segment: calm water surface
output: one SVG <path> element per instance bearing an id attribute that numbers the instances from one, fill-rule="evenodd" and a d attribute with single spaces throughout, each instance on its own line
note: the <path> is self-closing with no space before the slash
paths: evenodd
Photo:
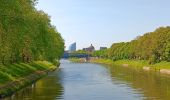
<path id="1" fill-rule="evenodd" d="M 11 97 L 4 100 L 170 100 L 170 78 L 166 75 L 160 75 L 159 73 L 151 72 L 140 70 L 116 66 L 106 66 L 97 64 L 83 63 L 73 63 L 66 60 L 62 60 L 60 68 L 54 72 L 51 73 L 46 77 L 40 80 L 33 85 L 26 88 L 20 91 Z"/>

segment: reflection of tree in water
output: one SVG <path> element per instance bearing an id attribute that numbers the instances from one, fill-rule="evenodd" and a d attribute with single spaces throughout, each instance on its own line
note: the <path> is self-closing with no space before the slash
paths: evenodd
<path id="1" fill-rule="evenodd" d="M 113 79 L 113 83 L 117 81 L 119 82 L 123 82 L 121 83 L 126 84 L 135 89 L 141 93 L 145 96 L 147 100 L 159 99 L 164 100 L 170 100 L 170 77 L 161 75 L 158 73 L 153 72 L 149 71 L 145 71 L 137 69 L 131 68 L 120 67 L 112 66 L 113 67 L 109 67 L 111 72 L 110 72 Z"/>
<path id="2" fill-rule="evenodd" d="M 24 89 L 15 94 L 15 96 L 11 96 L 13 97 L 6 99 L 9 100 L 56 100 L 56 99 L 61 97 L 63 93 L 63 91 L 64 91 L 61 83 L 60 82 L 60 77 L 58 77 L 58 73 L 57 71 L 52 73 L 51 74 L 44 78 L 40 80 L 35 84 Z"/>

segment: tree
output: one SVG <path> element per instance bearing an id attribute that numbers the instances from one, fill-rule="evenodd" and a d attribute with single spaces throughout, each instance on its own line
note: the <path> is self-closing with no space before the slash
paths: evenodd
<path id="1" fill-rule="evenodd" d="M 1 11 L 0 18 L 0 62 L 2 62 L 2 64 L 9 63 L 26 62 L 30 62 L 36 60 L 47 60 L 53 62 L 54 62 L 62 56 L 64 49 L 64 41 L 61 36 L 57 31 L 55 27 L 51 25 L 50 21 L 50 17 L 42 11 L 37 11 L 34 7 L 37 2 L 37 0 L 0 0 L 0 13 Z"/>

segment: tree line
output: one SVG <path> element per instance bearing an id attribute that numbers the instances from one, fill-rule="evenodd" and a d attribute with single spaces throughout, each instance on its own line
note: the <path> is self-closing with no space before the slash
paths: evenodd
<path id="1" fill-rule="evenodd" d="M 0 0 L 0 64 L 4 64 L 22 62 L 28 62 L 38 60 L 45 60 L 53 62 L 60 58 L 62 56 L 64 49 L 64 41 L 61 36 L 59 32 L 58 33 L 55 27 L 56 26 L 51 25 L 50 21 L 50 17 L 45 13 L 42 11 L 38 11 L 35 7 L 37 0 Z"/>
<path id="2" fill-rule="evenodd" d="M 108 58 L 113 60 L 130 59 L 144 60 L 148 60 L 150 64 L 159 63 L 157 62 L 164 61 L 170 61 L 170 27 L 168 26 L 166 27 L 161 27 L 152 32 L 146 33 L 142 36 L 139 36 L 133 40 L 129 42 L 113 43 L 111 47 L 107 50 L 103 51 L 95 51 L 93 54 L 93 56 L 100 56 L 104 58 Z"/>

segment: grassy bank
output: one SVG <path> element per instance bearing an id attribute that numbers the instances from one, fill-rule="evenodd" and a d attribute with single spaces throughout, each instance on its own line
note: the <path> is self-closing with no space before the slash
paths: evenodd
<path id="1" fill-rule="evenodd" d="M 38 61 L 27 64 L 29 63 L 21 63 L 9 65 L 0 65 L 0 98 L 2 98 L 6 96 L 10 95 L 16 91 L 34 82 L 47 74 L 48 71 L 56 69 L 56 65 L 55 67 L 52 63 L 45 61 Z"/>
<path id="2" fill-rule="evenodd" d="M 69 58 L 70 61 L 75 62 L 79 62 L 80 63 L 85 62 L 85 59 L 83 58 Z"/>
<path id="3" fill-rule="evenodd" d="M 169 69 L 170 69 L 170 62 L 167 62 L 165 61 L 151 65 L 147 62 L 149 61 L 143 60 L 123 60 L 113 61 L 109 59 L 93 59 L 91 60 L 90 61 L 90 62 L 97 63 L 99 63 L 111 65 L 120 65 L 132 67 L 141 68 L 147 67 L 154 70 Z"/>
<path id="4" fill-rule="evenodd" d="M 110 65 L 120 65 L 132 67 L 140 68 L 147 67 L 151 67 L 149 68 L 157 70 L 164 69 L 170 69 L 170 62 L 162 61 L 162 62 L 150 65 L 149 62 L 150 61 L 144 60 L 120 60 L 114 61 L 110 59 L 90 59 L 90 62 L 94 63 L 98 63 Z M 76 62 L 81 62 L 82 60 L 78 58 L 72 58 L 68 60 L 71 60 L 69 61 Z"/>

